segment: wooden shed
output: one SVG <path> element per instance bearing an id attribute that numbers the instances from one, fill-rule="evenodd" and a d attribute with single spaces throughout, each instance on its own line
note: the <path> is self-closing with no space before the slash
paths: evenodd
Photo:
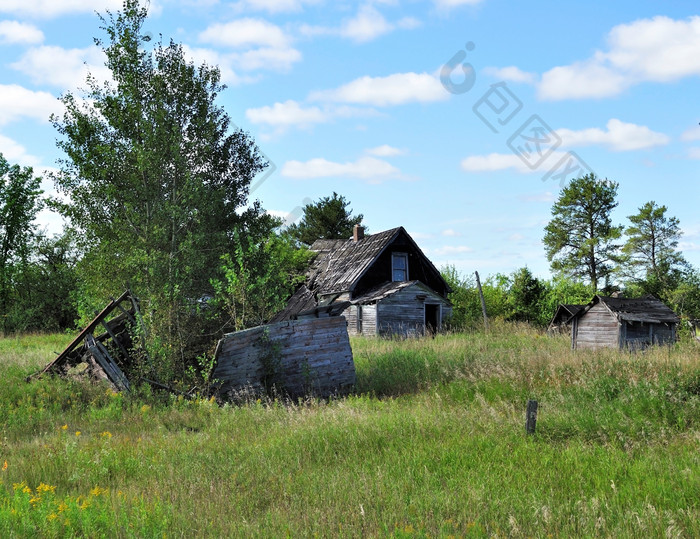
<path id="1" fill-rule="evenodd" d="M 352 238 L 345 240 L 318 240 L 310 247 L 317 255 L 307 275 L 306 281 L 289 300 L 286 308 L 275 317 L 273 321 L 340 315 L 347 319 L 349 335 L 392 335 L 415 336 L 438 331 L 452 311 L 452 306 L 447 297 L 450 289 L 440 273 L 420 249 L 404 228 L 400 227 L 371 235 L 364 235 L 362 227 L 356 227 Z"/>
<path id="2" fill-rule="evenodd" d="M 548 327 L 547 332 L 551 334 L 564 333 L 568 333 L 570 330 L 572 319 L 577 313 L 586 307 L 585 305 L 565 304 L 560 304 L 557 309 Z"/>
<path id="3" fill-rule="evenodd" d="M 680 319 L 671 309 L 651 294 L 640 298 L 618 298 L 597 295 L 571 319 L 571 331 L 572 345 L 573 349 L 596 348 L 642 349 L 650 345 L 669 344 L 676 340 L 676 327 Z"/>

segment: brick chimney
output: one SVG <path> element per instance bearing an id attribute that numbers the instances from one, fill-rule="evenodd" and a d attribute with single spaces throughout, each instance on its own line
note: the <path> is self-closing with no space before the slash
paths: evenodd
<path id="1" fill-rule="evenodd" d="M 353 241 L 356 242 L 364 238 L 364 233 L 365 229 L 362 225 L 356 224 L 353 228 Z"/>

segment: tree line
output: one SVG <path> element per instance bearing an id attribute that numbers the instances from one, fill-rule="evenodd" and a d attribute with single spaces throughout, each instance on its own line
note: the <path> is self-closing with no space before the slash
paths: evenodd
<path id="1" fill-rule="evenodd" d="M 681 232 L 679 219 L 668 215 L 667 207 L 650 200 L 639 207 L 637 213 L 629 216 L 627 225 L 613 223 L 612 212 L 617 206 L 618 183 L 589 174 L 573 180 L 562 189 L 551 210 L 552 218 L 545 227 L 543 243 L 554 279 L 546 280 L 535 278 L 526 266 L 509 275 L 497 274 L 488 278 L 483 287 L 489 315 L 509 320 L 526 321 L 541 326 L 547 325 L 559 304 L 586 304 L 596 292 L 605 295 L 620 292 L 627 297 L 639 297 L 650 293 L 668 304 L 676 313 L 685 318 L 700 318 L 700 272 L 685 260 L 678 248 Z M 453 290 L 451 299 L 455 305 L 453 323 L 457 328 L 481 322 L 481 308 L 474 280 L 460 275 L 454 267 L 443 268 L 443 274 Z"/>

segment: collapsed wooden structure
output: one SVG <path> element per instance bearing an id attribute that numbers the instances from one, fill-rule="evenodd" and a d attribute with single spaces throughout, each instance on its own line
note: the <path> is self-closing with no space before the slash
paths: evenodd
<path id="1" fill-rule="evenodd" d="M 570 330 L 573 317 L 586 307 L 585 305 L 571 304 L 560 304 L 557 309 L 547 329 L 548 334 L 561 334 L 568 333 Z"/>
<path id="2" fill-rule="evenodd" d="M 216 352 L 216 365 L 211 375 L 220 397 L 227 399 L 233 399 L 250 394 L 275 393 L 292 397 L 312 396 L 323 397 L 346 393 L 355 385 L 355 368 L 345 318 L 340 316 L 325 316 L 300 320 L 290 320 L 252 328 L 226 335 L 219 341 Z"/>
<path id="3" fill-rule="evenodd" d="M 80 364 L 85 364 L 87 373 L 95 378 L 107 380 L 116 391 L 129 391 L 131 385 L 124 371 L 133 361 L 133 348 L 132 335 L 140 317 L 138 300 L 128 289 L 118 298 L 111 301 L 79 334 L 62 352 L 41 371 L 30 377 L 30 379 L 47 373 L 64 375 Z"/>

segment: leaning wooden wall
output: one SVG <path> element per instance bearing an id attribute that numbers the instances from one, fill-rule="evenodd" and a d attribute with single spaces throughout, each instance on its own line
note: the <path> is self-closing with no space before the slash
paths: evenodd
<path id="1" fill-rule="evenodd" d="M 226 335 L 219 343 L 216 354 L 217 363 L 212 378 L 219 383 L 219 396 L 230 397 L 245 390 L 262 393 L 276 386 L 278 391 L 293 397 L 311 395 L 326 397 L 330 395 L 349 391 L 355 383 L 355 369 L 347 331 L 347 324 L 344 317 L 328 317 L 287 321 L 254 328 Z"/>

